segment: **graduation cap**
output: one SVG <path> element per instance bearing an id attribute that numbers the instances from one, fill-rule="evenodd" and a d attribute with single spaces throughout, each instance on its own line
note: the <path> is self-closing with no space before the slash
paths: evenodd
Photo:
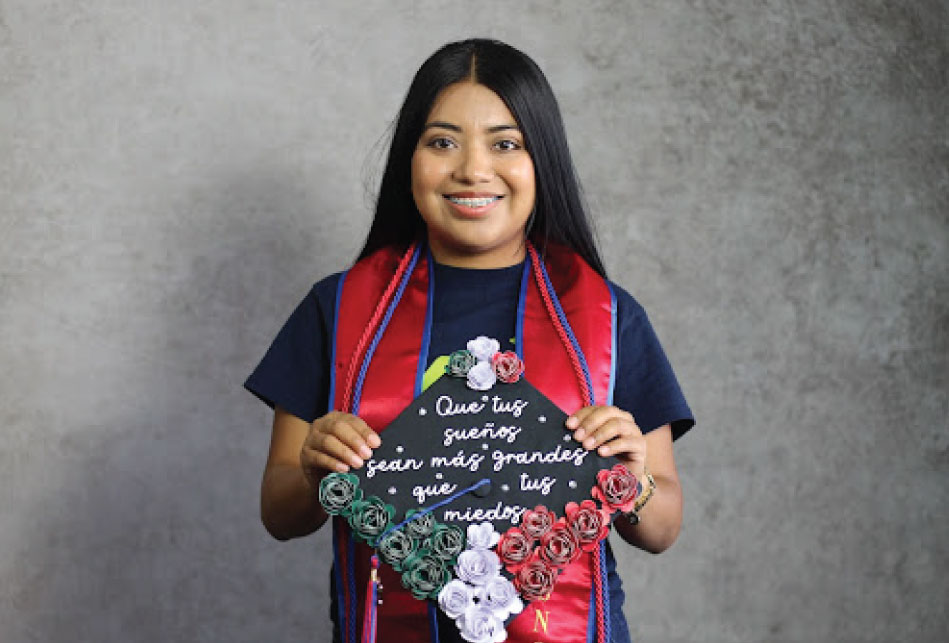
<path id="1" fill-rule="evenodd" d="M 402 574 L 403 583 L 418 599 L 434 599 L 463 632 L 473 604 L 490 610 L 500 623 L 523 608 L 523 601 L 544 598 L 551 592 L 558 574 L 586 551 L 593 551 L 606 536 L 613 512 L 631 510 L 640 489 L 634 476 L 614 457 L 603 457 L 584 448 L 565 427 L 567 415 L 521 375 L 523 367 L 515 353 L 494 353 L 488 360 L 462 350 L 452 355 L 446 371 L 390 423 L 381 435 L 382 443 L 358 471 L 327 475 L 320 489 L 320 501 L 329 513 L 346 517 L 355 537 L 376 548 L 382 560 Z"/>

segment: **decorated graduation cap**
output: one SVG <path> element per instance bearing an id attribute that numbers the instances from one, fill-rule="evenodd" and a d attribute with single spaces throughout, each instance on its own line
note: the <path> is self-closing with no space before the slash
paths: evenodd
<path id="1" fill-rule="evenodd" d="M 523 610 L 524 602 L 546 598 L 554 588 L 558 576 L 585 551 L 594 551 L 606 537 L 613 513 L 630 511 L 641 488 L 633 475 L 615 457 L 605 458 L 577 443 L 564 425 L 567 415 L 524 377 L 524 365 L 514 352 L 500 352 L 498 341 L 481 336 L 450 356 L 444 373 L 407 406 L 384 430 L 382 444 L 358 471 L 329 474 L 321 484 L 319 498 L 327 512 L 347 520 L 355 538 L 375 549 L 382 562 L 400 573 L 403 585 L 418 599 L 435 601 L 447 617 L 455 620 L 463 636 L 475 625 L 498 632 L 492 640 L 504 640 L 503 622 Z"/>

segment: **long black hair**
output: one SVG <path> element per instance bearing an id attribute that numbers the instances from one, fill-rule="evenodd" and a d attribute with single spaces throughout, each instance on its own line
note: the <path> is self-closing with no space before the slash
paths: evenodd
<path id="1" fill-rule="evenodd" d="M 534 210 L 528 222 L 528 236 L 542 252 L 549 241 L 573 248 L 598 274 L 606 275 L 581 198 L 580 189 L 568 148 L 566 135 L 557 101 L 542 71 L 526 54 L 502 42 L 486 39 L 471 39 L 444 45 L 424 62 L 413 79 L 397 118 L 371 227 L 359 259 L 387 245 L 407 246 L 413 241 L 424 236 L 425 224 L 418 211 L 411 192 L 411 170 L 412 158 L 427 118 L 438 94 L 449 85 L 465 81 L 477 82 L 492 90 L 502 99 L 516 120 L 534 165 L 536 192 Z"/>

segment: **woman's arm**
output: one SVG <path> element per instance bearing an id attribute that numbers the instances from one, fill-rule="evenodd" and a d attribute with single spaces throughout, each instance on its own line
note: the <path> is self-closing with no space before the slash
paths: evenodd
<path id="1" fill-rule="evenodd" d="M 647 468 L 656 482 L 656 489 L 647 503 L 638 513 L 640 521 L 636 526 L 623 516 L 619 516 L 613 523 L 614 527 L 624 540 L 651 553 L 660 553 L 668 548 L 675 542 L 680 530 L 682 518 L 682 494 L 673 453 L 671 426 L 667 424 L 652 431 L 643 436 L 646 444 Z M 648 483 L 642 479 L 643 486 Z"/>
<path id="2" fill-rule="evenodd" d="M 364 459 L 371 457 L 371 449 L 380 446 L 379 437 L 358 417 L 333 411 L 310 424 L 278 407 L 275 411 L 271 443 L 261 487 L 261 519 L 267 530 L 275 539 L 286 540 L 307 535 L 319 529 L 327 519 L 327 515 L 318 501 L 318 488 L 323 476 L 332 471 L 344 472 L 362 466 Z"/>
<path id="3" fill-rule="evenodd" d="M 589 450 L 597 449 L 600 456 L 616 456 L 646 486 L 645 469 L 651 473 L 656 483 L 656 489 L 646 505 L 639 512 L 639 522 L 636 526 L 623 516 L 618 516 L 612 525 L 625 541 L 652 553 L 660 553 L 672 545 L 678 536 L 682 517 L 682 496 L 673 453 L 671 427 L 667 424 L 643 435 L 631 414 L 616 407 L 608 406 L 593 406 L 582 409 L 567 419 L 566 426 L 575 432 L 573 436 Z"/>
<path id="4" fill-rule="evenodd" d="M 270 448 L 261 486 L 261 519 L 267 531 L 279 541 L 307 535 L 315 531 L 326 521 L 327 515 L 319 503 L 313 487 L 304 475 L 300 457 L 302 448 L 310 429 L 309 423 L 277 407 L 275 411 Z"/>

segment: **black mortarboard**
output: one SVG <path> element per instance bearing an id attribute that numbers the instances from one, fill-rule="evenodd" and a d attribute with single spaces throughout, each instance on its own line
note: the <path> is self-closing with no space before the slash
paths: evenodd
<path id="1" fill-rule="evenodd" d="M 560 570 L 578 558 L 583 551 L 592 551 L 606 535 L 612 512 L 630 508 L 638 490 L 635 478 L 613 457 L 605 458 L 585 449 L 565 426 L 567 415 L 523 377 L 512 383 L 498 382 L 487 390 L 473 390 L 464 377 L 441 376 L 381 432 L 382 443 L 360 469 L 348 474 L 330 474 L 321 486 L 320 499 L 328 512 L 346 517 L 356 537 L 379 550 L 382 560 L 402 574 L 402 582 L 419 599 L 439 599 L 440 607 L 463 627 L 465 613 L 493 604 L 488 596 L 496 593 L 498 625 L 516 611 L 506 594 L 515 591 L 526 600 L 541 598 L 550 592 Z"/>

